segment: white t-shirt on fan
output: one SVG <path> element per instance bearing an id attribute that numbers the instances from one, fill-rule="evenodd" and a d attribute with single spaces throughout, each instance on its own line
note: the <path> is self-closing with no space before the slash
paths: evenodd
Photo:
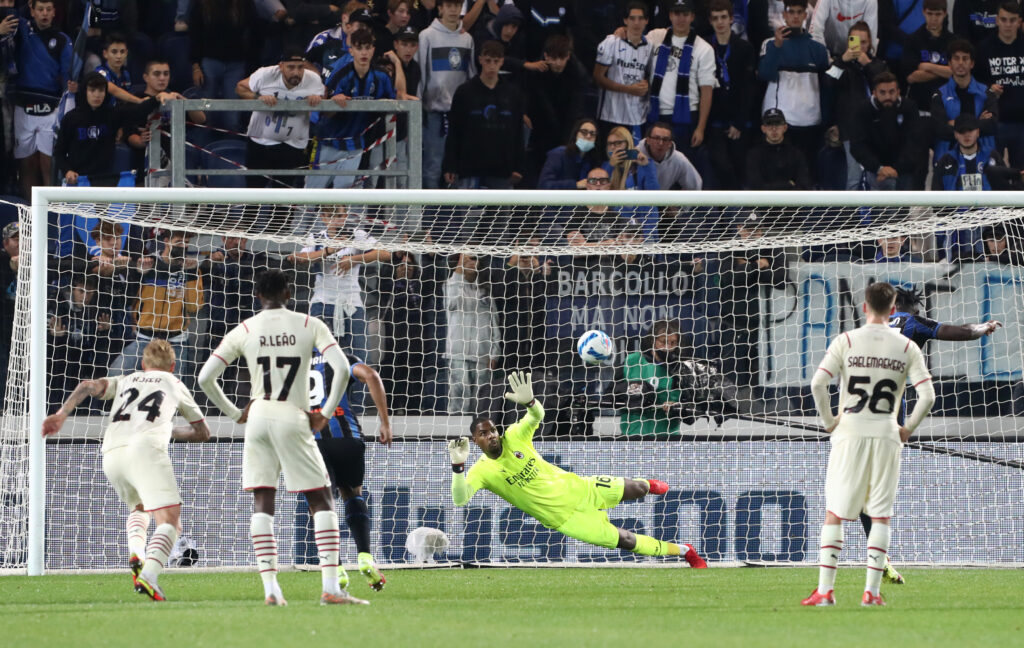
<path id="1" fill-rule="evenodd" d="M 256 143 L 268 146 L 284 143 L 294 148 L 304 149 L 309 141 L 309 112 L 281 112 L 253 111 L 246 134 Z M 279 67 L 274 65 L 257 69 L 249 78 L 249 87 L 258 95 L 275 95 L 279 101 L 292 100 L 303 100 L 312 95 L 325 95 L 325 87 L 319 75 L 309 70 L 304 70 L 303 79 L 298 85 L 290 89 L 286 86 Z"/>

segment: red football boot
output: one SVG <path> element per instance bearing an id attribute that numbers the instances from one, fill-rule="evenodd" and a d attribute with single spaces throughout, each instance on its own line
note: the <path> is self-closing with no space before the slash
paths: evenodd
<path id="1" fill-rule="evenodd" d="M 649 493 L 655 495 L 664 495 L 669 489 L 669 485 L 664 481 L 653 479 L 648 479 L 649 487 Z"/>
<path id="2" fill-rule="evenodd" d="M 885 606 L 885 603 L 880 595 L 872 595 L 869 591 L 865 591 L 863 595 L 861 605 L 866 607 L 869 606 Z"/>
<path id="3" fill-rule="evenodd" d="M 833 594 L 834 590 L 830 590 L 827 594 L 821 594 L 816 588 L 812 594 L 801 602 L 801 605 L 806 606 L 834 606 L 836 602 Z"/>
<path id="4" fill-rule="evenodd" d="M 702 569 L 706 569 L 708 566 L 704 559 L 700 557 L 692 546 L 688 544 L 685 544 L 681 546 L 688 548 L 684 555 L 685 560 L 686 560 L 691 568 Z"/>

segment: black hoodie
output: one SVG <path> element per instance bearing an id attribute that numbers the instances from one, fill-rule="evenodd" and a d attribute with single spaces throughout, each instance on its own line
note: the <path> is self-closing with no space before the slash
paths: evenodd
<path id="1" fill-rule="evenodd" d="M 500 78 L 494 89 L 488 88 L 477 76 L 458 87 L 453 97 L 449 117 L 449 126 L 442 171 L 456 173 L 460 178 L 489 176 L 496 177 L 508 177 L 512 172 L 524 173 L 524 151 L 522 129 L 524 107 L 520 89 L 510 82 Z"/>
<path id="2" fill-rule="evenodd" d="M 117 132 L 119 125 L 115 111 L 106 101 L 98 108 L 93 108 L 88 105 L 86 97 L 86 82 L 81 82 L 76 97 L 76 107 L 65 115 L 61 122 L 54 148 L 54 157 L 61 176 L 70 170 L 85 176 L 111 175 L 114 169 L 114 150 Z M 95 177 L 93 183 L 113 186 L 117 184 L 116 179 Z"/>

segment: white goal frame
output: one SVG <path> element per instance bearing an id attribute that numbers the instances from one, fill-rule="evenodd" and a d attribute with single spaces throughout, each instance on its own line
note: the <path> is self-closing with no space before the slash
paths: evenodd
<path id="1" fill-rule="evenodd" d="M 409 205 L 558 207 L 583 204 L 581 191 L 521 190 L 394 190 L 332 189 L 308 190 L 173 188 L 34 187 L 31 200 L 30 290 L 28 417 L 29 461 L 27 572 L 31 576 L 44 574 L 46 479 L 46 445 L 39 431 L 46 413 L 47 356 L 47 306 L 46 302 L 48 213 L 51 203 L 124 203 L 155 202 L 173 204 L 196 203 L 306 205 L 331 204 L 352 204 L 386 206 Z M 888 192 L 807 191 L 797 192 L 735 191 L 605 191 L 593 197 L 595 203 L 632 206 L 735 207 L 907 208 L 911 207 L 1004 208 L 1024 208 L 1024 194 L 1017 192 Z M 862 240 L 867 230 L 884 236 L 887 226 L 877 226 L 851 231 L 847 238 L 831 236 L 829 241 Z M 657 243 L 650 247 L 652 252 L 663 251 Z"/>

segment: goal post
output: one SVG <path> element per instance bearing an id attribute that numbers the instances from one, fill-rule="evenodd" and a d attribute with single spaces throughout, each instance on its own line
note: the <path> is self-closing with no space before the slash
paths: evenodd
<path id="1" fill-rule="evenodd" d="M 544 458 L 577 473 L 672 478 L 675 489 L 662 503 L 652 498 L 611 511 L 613 522 L 668 540 L 689 541 L 720 563 L 812 561 L 827 451 L 805 389 L 828 339 L 857 324 L 864 286 L 880 279 L 924 291 L 923 315 L 951 325 L 1003 318 L 1004 327 L 991 338 L 970 342 L 931 342 L 925 353 L 940 379 L 938 410 L 904 452 L 904 491 L 897 505 L 893 559 L 929 563 L 957 562 L 942 551 L 934 526 L 947 515 L 968 530 L 968 562 L 1019 566 L 1024 554 L 1011 540 L 1024 529 L 1024 445 L 1018 428 L 1024 405 L 1021 385 L 1024 267 L 966 256 L 967 248 L 984 255 L 983 233 L 997 230 L 1024 254 L 1023 200 L 1018 192 L 728 192 L 177 189 L 36 187 L 23 220 L 16 317 L 0 443 L 0 530 L 6 531 L 0 565 L 39 574 L 48 569 L 117 568 L 123 533 L 97 458 L 103 412 L 94 404 L 68 421 L 70 446 L 45 444 L 38 431 L 54 400 L 51 319 L 55 289 L 70 289 L 73 272 L 53 259 L 54 213 L 79 223 L 112 222 L 188 233 L 204 261 L 224 237 L 243 238 L 277 263 L 303 247 L 328 242 L 353 254 L 371 249 L 438 260 L 433 293 L 420 295 L 430 321 L 393 322 L 378 313 L 398 309 L 394 275 L 363 286 L 366 331 L 360 352 L 377 361 L 387 387 L 408 387 L 393 426 L 400 440 L 390 452 L 368 441 L 367 470 L 376 547 L 387 564 L 407 562 L 404 541 L 414 526 L 436 526 L 453 538 L 447 560 L 493 564 L 631 564 L 634 558 L 566 541 L 488 495 L 478 494 L 468 509 L 456 509 L 447 493 L 445 439 L 465 435 L 472 407 L 501 401 L 500 379 L 510 368 L 532 366 L 511 354 L 538 353 L 532 363 L 548 412 L 536 444 Z M 171 446 L 190 535 L 199 536 L 204 566 L 235 567 L 250 563 L 244 530 L 249 502 L 240 495 L 240 430 L 203 402 L 216 438 L 208 447 Z M 663 410 L 665 426 L 628 422 L 632 411 L 662 407 L 661 397 L 615 391 L 617 384 L 649 382 L 646 374 L 627 379 L 624 360 L 647 353 L 656 320 L 680 321 L 686 353 L 667 370 L 691 401 Z M 204 301 L 182 333 L 193 392 L 220 317 Z M 574 338 L 588 328 L 609 329 L 618 350 L 613 367 L 587 368 L 575 357 Z M 302 505 L 288 498 L 278 517 L 281 551 L 300 560 Z M 372 234 L 372 245 L 344 230 L 323 238 L 317 220 L 325 208 L 344 208 Z M 452 317 L 492 336 L 492 349 L 453 357 Z M 522 257 L 538 261 L 522 273 L 553 272 L 541 292 L 513 296 L 505 284 Z M 864 250 L 897 239 L 896 260 L 912 242 L 915 262 L 876 263 Z M 507 328 L 497 301 L 525 316 L 535 308 L 543 310 L 530 324 L 534 337 Z M 77 562 L 47 558 L 73 542 L 96 548 L 99 555 Z M 729 283 L 752 274 L 724 262 L 740 259 L 767 266 L 751 286 Z M 301 308 L 314 306 L 318 271 L 302 267 L 308 289 Z M 136 327 L 137 308 L 121 303 L 112 315 Z M 490 312 L 445 302 L 458 291 L 458 300 L 488 300 Z M 480 277 L 474 286 L 444 287 L 458 273 Z M 91 515 L 102 518 L 96 531 L 68 530 Z M 631 259 L 652 259 L 649 272 L 629 270 Z M 88 374 L 100 378 L 115 356 L 112 352 Z M 361 417 L 371 439 L 378 422 L 369 411 Z M 495 259 L 498 270 L 486 274 L 475 264 Z M 210 276 L 199 269 L 197 283 L 208 292 Z M 334 327 L 335 334 L 355 334 L 350 323 Z M 204 519 L 217 528 L 206 535 L 198 528 Z M 47 484 L 56 466 L 69 473 Z M 231 296 L 246 299 L 243 281 Z M 320 302 L 340 313 L 348 305 Z M 849 547 L 862 546 L 851 528 Z M 641 439 L 623 432 L 649 432 Z"/>

